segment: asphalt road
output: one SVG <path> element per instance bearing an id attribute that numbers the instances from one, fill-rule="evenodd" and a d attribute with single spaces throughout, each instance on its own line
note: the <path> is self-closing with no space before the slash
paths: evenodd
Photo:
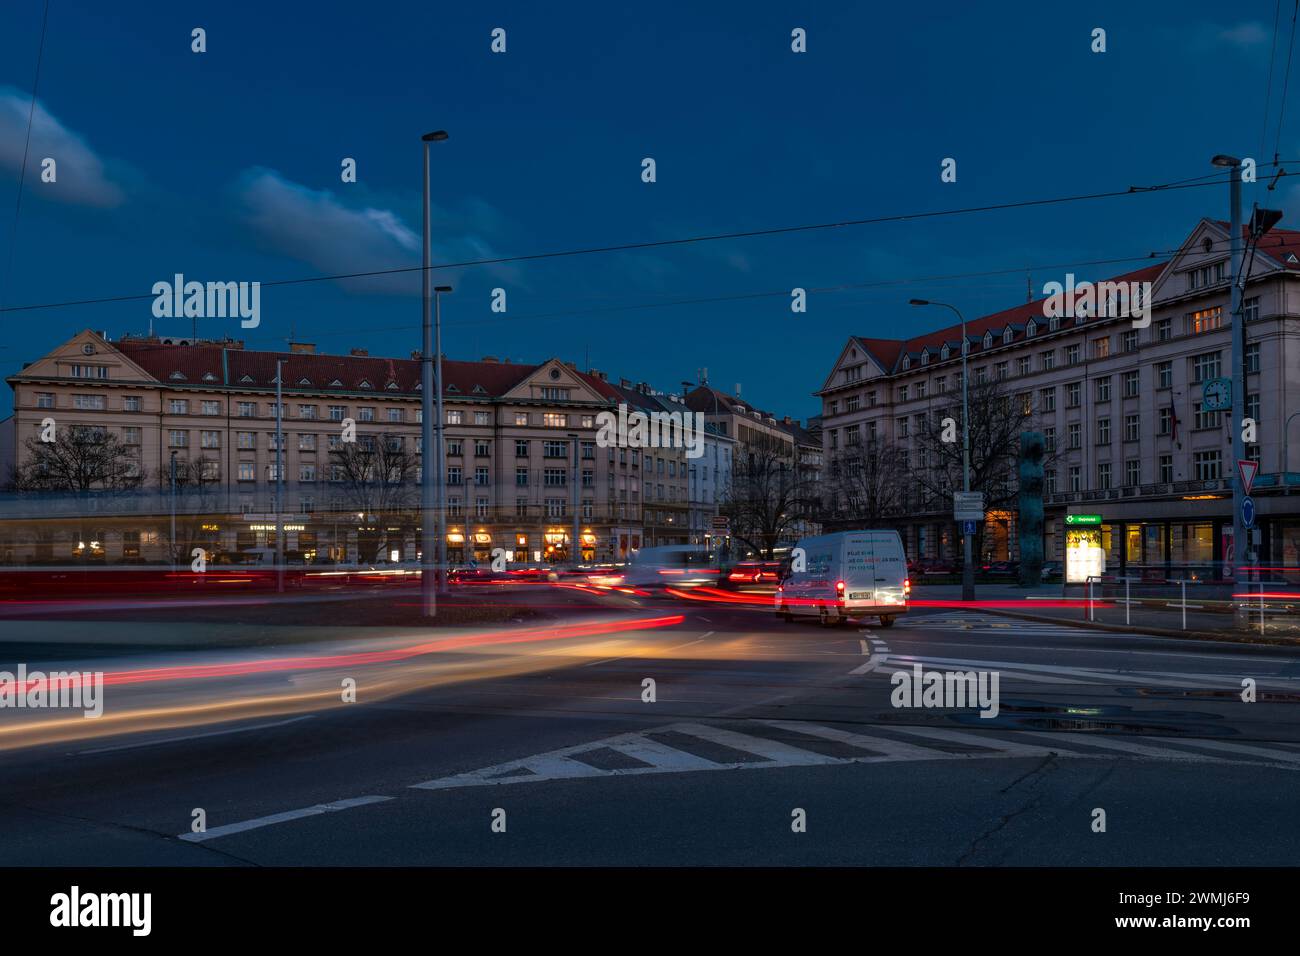
<path id="1" fill-rule="evenodd" d="M 187 649 L 126 639 L 152 629 L 187 626 L 143 613 L 0 623 L 0 668 L 47 663 L 106 672 L 104 717 L 0 709 L 0 863 L 7 865 L 564 865 L 783 864 L 956 865 L 1287 865 L 1300 856 L 1300 823 L 1294 809 L 1300 789 L 1300 654 L 1290 649 L 1148 638 L 937 608 L 911 614 L 889 629 L 785 624 L 757 606 L 547 588 L 523 595 L 491 594 L 486 600 L 544 605 L 541 618 L 440 632 L 404 627 L 331 627 L 328 607 L 296 632 L 249 647 L 208 647 L 199 628 Z M 913 675 L 915 667 L 998 675 L 997 708 L 896 706 L 895 672 Z M 1240 699 L 1246 678 L 1255 681 L 1255 702 Z M 346 680 L 355 681 L 356 702 L 342 701 Z M 194 833 L 192 819 L 201 808 L 207 829 Z"/>

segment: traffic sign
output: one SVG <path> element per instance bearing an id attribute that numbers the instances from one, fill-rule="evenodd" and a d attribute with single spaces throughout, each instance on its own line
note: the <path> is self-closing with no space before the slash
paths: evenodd
<path id="1" fill-rule="evenodd" d="M 967 536 L 976 534 L 976 526 L 977 522 L 974 520 L 967 520 L 963 522 L 963 534 Z"/>
<path id="2" fill-rule="evenodd" d="M 979 521 L 985 518 L 984 496 L 982 492 L 954 492 L 953 498 L 954 502 L 954 520 L 961 521 Z"/>
<path id="3" fill-rule="evenodd" d="M 1249 459 L 1238 460 L 1238 467 L 1242 485 L 1243 494 L 1248 496 L 1252 493 L 1253 483 L 1259 467 L 1259 463 Z"/>
<path id="4" fill-rule="evenodd" d="M 1098 526 L 1102 524 L 1102 516 L 1098 514 L 1066 514 L 1065 521 L 1067 525 L 1084 526 Z"/>
<path id="5" fill-rule="evenodd" d="M 725 532 L 729 530 L 729 516 L 725 515 L 714 515 L 711 520 L 711 530 Z"/>
<path id="6" fill-rule="evenodd" d="M 1245 528 L 1249 529 L 1253 527 L 1255 516 L 1255 504 L 1252 497 L 1243 497 L 1241 503 L 1241 512 L 1242 522 Z"/>

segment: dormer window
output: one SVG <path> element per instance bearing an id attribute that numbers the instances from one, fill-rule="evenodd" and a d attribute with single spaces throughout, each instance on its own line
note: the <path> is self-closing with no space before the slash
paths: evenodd
<path id="1" fill-rule="evenodd" d="M 309 378 L 305 378 L 300 379 L 297 384 L 300 386 L 309 386 L 312 384 Z"/>
<path id="2" fill-rule="evenodd" d="M 983 348 L 987 349 L 992 347 L 993 341 L 993 337 L 991 331 L 987 331 L 983 339 Z"/>
<path id="3" fill-rule="evenodd" d="M 367 380 L 362 380 L 358 387 L 362 389 L 372 389 L 373 387 L 371 383 Z"/>
<path id="4" fill-rule="evenodd" d="M 330 387 L 342 387 L 342 382 L 337 379 L 330 381 Z"/>
<path id="5" fill-rule="evenodd" d="M 1008 328 L 1004 331 L 1002 339 L 1003 344 L 1011 344 L 1013 340 L 1014 332 L 1012 328 Z"/>
<path id="6" fill-rule="evenodd" d="M 213 382 L 217 380 L 217 376 L 212 372 L 208 372 L 203 375 L 203 381 Z"/>
<path id="7" fill-rule="evenodd" d="M 1037 331 L 1037 325 L 1036 320 L 1030 319 L 1026 326 L 1026 336 L 1031 337 L 1035 335 Z"/>
<path id="8" fill-rule="evenodd" d="M 389 390 L 398 390 L 399 388 L 398 384 L 394 381 L 387 382 L 386 389 Z"/>
<path id="9" fill-rule="evenodd" d="M 942 360 L 947 360 L 950 358 L 951 350 L 949 345 L 946 343 L 942 346 L 940 355 Z"/>
<path id="10" fill-rule="evenodd" d="M 476 384 L 473 389 L 473 394 L 487 394 L 487 391 L 482 385 Z"/>
<path id="11" fill-rule="evenodd" d="M 445 393 L 459 393 L 459 388 L 454 384 L 448 384 L 445 389 Z"/>
<path id="12" fill-rule="evenodd" d="M 186 380 L 186 376 L 182 372 L 178 371 L 173 371 L 169 377 L 172 380 L 179 380 L 181 381 Z"/>
<path id="13" fill-rule="evenodd" d="M 922 351 L 920 358 L 921 365 L 924 366 L 928 365 L 930 358 L 930 353 L 927 351 Z"/>
<path id="14" fill-rule="evenodd" d="M 240 384 L 255 384 L 255 381 L 251 375 L 246 374 L 240 378 Z"/>
<path id="15" fill-rule="evenodd" d="M 910 355 L 904 355 L 902 362 L 902 368 L 905 370 L 910 369 L 911 364 L 911 360 Z"/>
<path id="16" fill-rule="evenodd" d="M 1049 330 L 1052 332 L 1058 331 L 1060 326 L 1060 316 L 1052 316 L 1049 321 Z"/>

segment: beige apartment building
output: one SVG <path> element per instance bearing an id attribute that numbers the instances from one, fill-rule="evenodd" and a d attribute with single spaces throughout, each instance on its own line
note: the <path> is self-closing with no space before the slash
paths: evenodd
<path id="1" fill-rule="evenodd" d="M 1300 556 L 1300 416 L 1290 425 L 1294 442 L 1287 461 L 1286 424 L 1300 408 L 1300 232 L 1274 230 L 1264 236 L 1253 258 L 1243 296 L 1247 344 L 1246 400 L 1232 412 L 1207 410 L 1203 388 L 1211 380 L 1231 377 L 1228 226 L 1202 219 L 1172 258 L 1113 280 L 1151 283 L 1151 325 L 1142 328 L 1129 317 L 1098 317 L 1098 313 L 1050 318 L 1043 299 L 984 316 L 967 316 L 967 359 L 973 382 L 995 378 L 1045 435 L 1048 452 L 1044 489 L 1046 559 L 1062 559 L 1066 513 L 1101 514 L 1110 570 L 1165 576 L 1184 569 L 1209 574 L 1232 548 L 1232 423 L 1247 415 L 1258 423 L 1258 441 L 1246 447 L 1260 468 L 1254 487 L 1261 562 L 1296 567 Z M 927 468 L 921 434 L 927 417 L 961 416 L 961 326 L 957 324 L 909 339 L 851 337 L 817 395 L 823 400 L 823 449 L 828 470 L 889 444 L 902 450 L 909 470 Z M 905 509 L 896 519 L 911 557 L 953 557 L 960 551 L 950 500 L 929 498 L 912 482 Z M 982 560 L 1018 559 L 1016 513 L 1005 510 L 987 514 Z M 945 298 L 960 307 L 960 289 Z M 1043 278 L 1065 283 L 1064 275 Z"/>
<path id="2" fill-rule="evenodd" d="M 61 428 L 88 427 L 111 431 L 127 446 L 125 469 L 144 478 L 138 491 L 86 497 L 50 492 L 8 497 L 0 518 L 0 550 L 8 561 L 63 560 L 89 555 L 104 560 L 165 560 L 171 551 L 172 461 L 203 478 L 175 495 L 189 543 L 197 541 L 217 555 L 275 546 L 276 367 L 282 359 L 285 549 L 307 560 L 356 561 L 360 536 L 377 521 L 349 492 L 336 461 L 346 419 L 355 423 L 357 442 L 384 442 L 415 457 L 409 505 L 396 509 L 414 515 L 418 506 L 421 416 L 419 359 L 318 353 L 310 344 L 295 344 L 285 353 L 247 350 L 239 343 L 128 336 L 115 341 L 87 329 L 6 379 L 14 391 L 14 415 L 0 426 L 6 476 L 28 458 L 27 444 L 50 418 Z M 498 546 L 517 562 L 569 560 L 577 511 L 580 555 L 586 561 L 621 561 L 642 544 L 642 462 L 618 449 L 596 447 L 596 416 L 621 398 L 600 372 L 584 373 L 556 358 L 532 366 L 489 357 L 477 362 L 443 360 L 449 561 L 487 561 Z M 415 517 L 383 528 L 385 557 L 413 561 L 419 537 Z"/>

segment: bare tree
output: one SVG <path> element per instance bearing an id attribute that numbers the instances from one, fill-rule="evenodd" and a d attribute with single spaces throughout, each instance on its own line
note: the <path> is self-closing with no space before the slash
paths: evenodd
<path id="1" fill-rule="evenodd" d="M 891 443 L 873 440 L 861 445 L 845 447 L 831 460 L 828 473 L 824 513 L 827 521 L 846 522 L 864 526 L 885 524 L 906 515 L 908 492 L 911 482 L 905 450 Z"/>
<path id="2" fill-rule="evenodd" d="M 133 490 L 141 486 L 143 478 L 138 460 L 118 437 L 101 426 L 77 425 L 65 426 L 50 443 L 31 438 L 26 441 L 27 460 L 15 469 L 14 484 L 18 490 L 83 492 L 102 490 L 118 491 Z"/>
<path id="3" fill-rule="evenodd" d="M 415 479 L 420 459 L 406 451 L 403 436 L 385 433 L 380 435 L 357 435 L 357 442 L 342 444 L 330 453 L 332 476 L 351 510 L 363 515 L 358 536 L 358 554 L 362 561 L 374 561 L 387 543 L 387 528 L 394 525 L 405 530 L 414 528 L 417 518 L 418 491 Z"/>
<path id="4" fill-rule="evenodd" d="M 215 531 L 203 531 L 203 525 L 213 523 L 213 518 L 224 511 L 221 499 L 225 487 L 221 482 L 218 460 L 201 455 L 197 459 L 178 460 L 176 464 L 175 490 L 177 521 L 176 562 L 185 563 L 194 548 L 202 546 L 210 553 L 217 537 Z M 170 493 L 171 473 L 170 464 L 160 471 L 160 478 L 166 493 Z"/>
<path id="5" fill-rule="evenodd" d="M 807 513 L 814 500 L 815 491 L 789 456 L 782 454 L 777 446 L 757 443 L 740 450 L 733 466 L 730 485 L 719 510 L 729 518 L 731 535 L 769 560 L 778 545 Z"/>

